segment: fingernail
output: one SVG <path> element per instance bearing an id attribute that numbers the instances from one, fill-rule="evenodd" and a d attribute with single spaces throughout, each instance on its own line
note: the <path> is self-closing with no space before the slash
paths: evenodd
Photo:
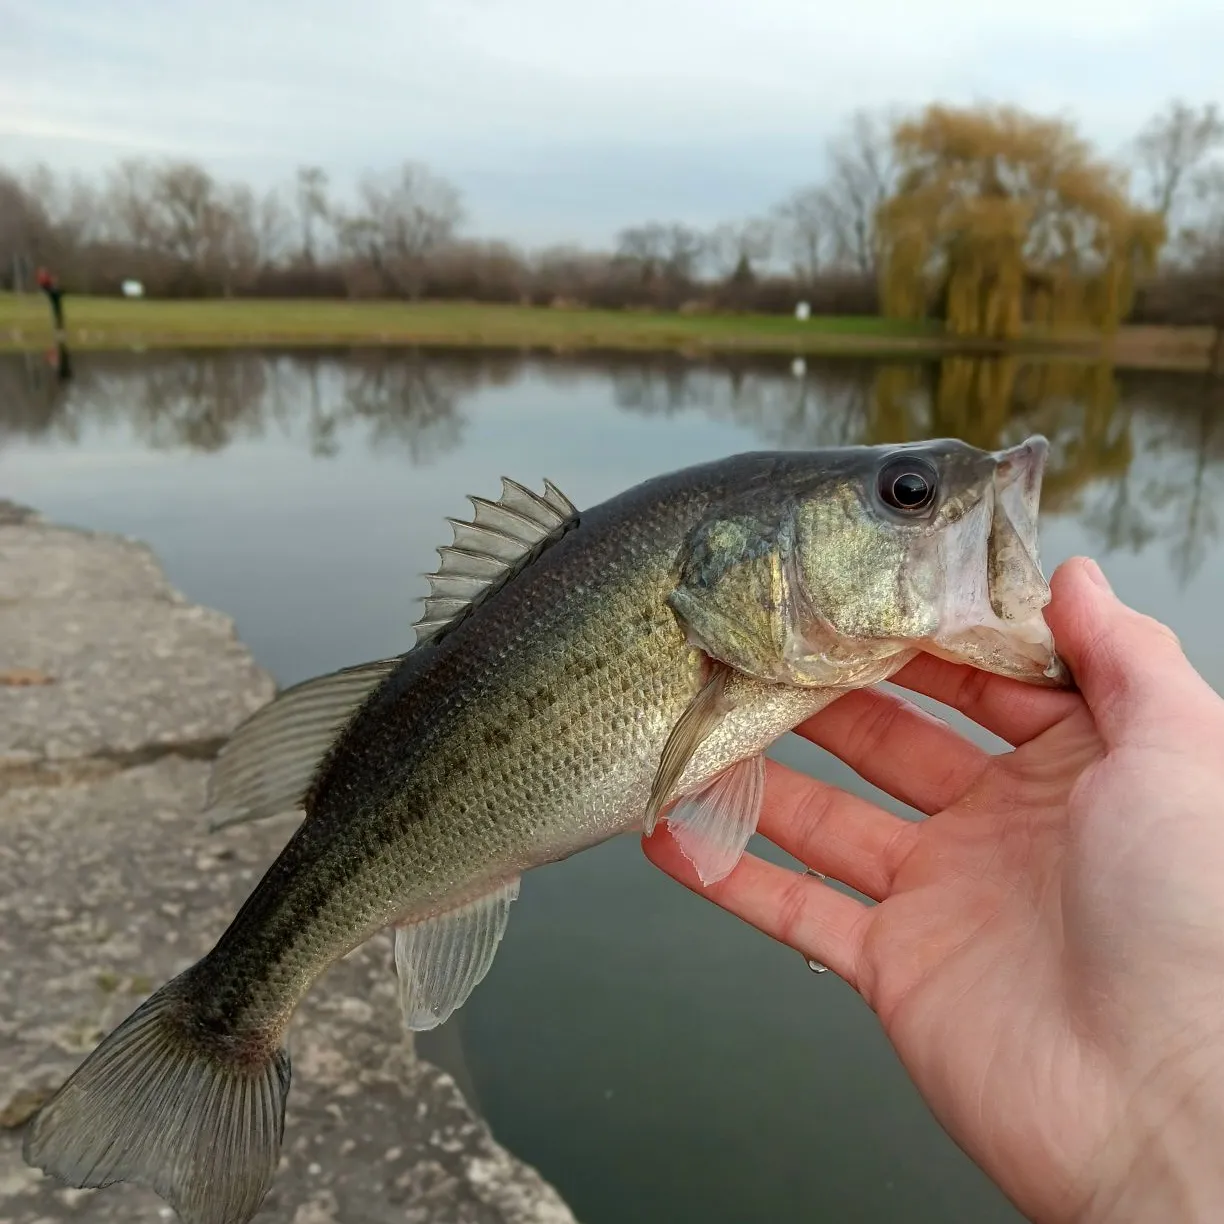
<path id="1" fill-rule="evenodd" d="M 1111 594 L 1113 593 L 1111 586 L 1098 564 L 1092 558 L 1086 558 L 1085 571 L 1090 580 L 1099 588 Z"/>

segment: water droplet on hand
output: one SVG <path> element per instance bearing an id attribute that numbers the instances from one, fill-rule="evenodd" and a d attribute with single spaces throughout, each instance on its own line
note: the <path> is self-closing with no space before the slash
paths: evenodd
<path id="1" fill-rule="evenodd" d="M 809 969 L 815 973 L 823 973 L 828 971 L 828 966 L 814 959 L 809 958 L 806 963 Z"/>

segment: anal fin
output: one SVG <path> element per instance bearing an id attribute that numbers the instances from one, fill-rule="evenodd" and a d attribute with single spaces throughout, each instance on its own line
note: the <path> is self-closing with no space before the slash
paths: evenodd
<path id="1" fill-rule="evenodd" d="M 520 880 L 516 875 L 490 892 L 453 909 L 412 924 L 395 927 L 395 961 L 399 984 L 399 998 L 406 1026 L 413 1031 L 425 1031 L 441 1025 L 467 998 L 488 972 L 506 927 L 511 905 L 518 895 Z"/>
<path id="2" fill-rule="evenodd" d="M 665 816 L 671 834 L 706 886 L 725 878 L 737 865 L 757 827 L 765 790 L 765 763 L 762 754 L 735 763 L 700 790 L 681 799 Z"/>

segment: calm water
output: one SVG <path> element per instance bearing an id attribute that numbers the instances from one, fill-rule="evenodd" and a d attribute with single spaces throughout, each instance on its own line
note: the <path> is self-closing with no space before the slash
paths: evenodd
<path id="1" fill-rule="evenodd" d="M 927 368 L 834 363 L 794 369 L 787 360 L 712 366 L 679 358 L 599 360 L 418 353 L 400 354 L 81 355 L 61 388 L 40 358 L 0 358 L 0 491 L 58 520 L 134 534 L 150 542 L 185 594 L 233 614 L 244 639 L 282 683 L 406 648 L 435 547 L 451 538 L 442 516 L 467 514 L 466 492 L 496 495 L 503 472 L 536 488 L 547 475 L 582 507 L 656 472 L 750 448 L 810 446 L 952 434 L 994 447 L 1039 429 L 1053 440 L 1042 547 L 1047 569 L 1076 551 L 1096 554 L 1124 598 L 1172 624 L 1211 683 L 1224 688 L 1224 644 L 1216 626 L 1224 592 L 1218 519 L 1224 506 L 1224 393 L 1190 377 L 1116 378 L 1106 370 L 951 362 Z M 501 1139 L 555 1182 L 587 1224 L 691 1220 L 712 1224 L 803 1219 L 989 1223 L 1019 1218 L 934 1123 L 904 1076 L 870 1013 L 851 990 L 660 876 L 629 837 L 529 875 L 491 975 L 450 1025 L 420 1044 L 462 1078 Z M 858 791 L 873 793 L 836 761 L 789 736 L 776 755 Z"/>

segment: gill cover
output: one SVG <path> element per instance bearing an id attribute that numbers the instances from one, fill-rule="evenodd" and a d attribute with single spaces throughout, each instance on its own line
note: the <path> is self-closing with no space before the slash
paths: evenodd
<path id="1" fill-rule="evenodd" d="M 895 633 L 844 633 L 820 608 L 821 599 L 835 607 L 841 586 L 858 586 L 854 599 L 870 607 L 879 593 L 888 607 L 896 606 L 896 584 L 906 585 L 907 578 L 896 566 L 861 574 L 845 573 L 829 589 L 812 592 L 800 563 L 800 537 L 811 528 L 794 502 L 772 515 L 740 507 L 704 520 L 691 535 L 677 583 L 668 600 L 692 642 L 713 659 L 761 681 L 810 687 L 873 683 L 895 668 L 880 667 L 904 648 Z M 858 561 L 862 571 L 872 563 L 852 550 L 841 551 L 847 561 Z M 929 628 L 925 621 L 906 625 L 914 633 Z M 880 629 L 880 625 L 859 625 L 859 629 Z M 888 624 L 897 629 L 895 616 Z"/>

